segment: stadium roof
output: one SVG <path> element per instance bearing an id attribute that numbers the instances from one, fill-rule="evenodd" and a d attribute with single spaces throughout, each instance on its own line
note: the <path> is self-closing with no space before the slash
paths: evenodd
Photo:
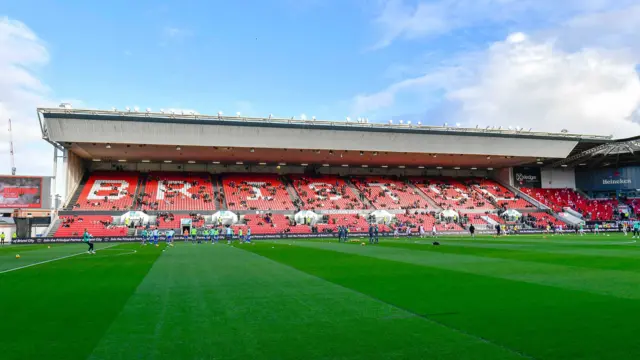
<path id="1" fill-rule="evenodd" d="M 541 160 L 551 162 L 613 141 L 609 137 L 562 133 L 535 132 L 530 129 L 465 128 L 454 126 L 434 126 L 406 123 L 371 123 L 365 120 L 355 121 L 340 121 L 289 119 L 271 117 L 257 118 L 235 116 L 91 110 L 64 108 L 39 108 L 38 112 L 43 138 L 60 149 L 64 148 L 88 160 L 132 162 L 201 162 L 222 164 L 276 162 L 307 164 L 392 166 L 397 165 L 435 167 L 504 167 L 535 163 Z"/>
<path id="2" fill-rule="evenodd" d="M 583 148 L 579 151 L 574 150 L 567 158 L 553 162 L 551 166 L 556 167 L 560 167 L 564 166 L 569 167 L 582 166 L 590 168 L 599 167 L 620 167 L 640 164 L 640 136 L 636 136 L 631 138 L 623 139 L 601 143 L 594 143 L 587 148 Z"/>
<path id="3" fill-rule="evenodd" d="M 449 134 L 481 136 L 495 136 L 525 138 L 589 141 L 611 141 L 611 136 L 588 135 L 564 132 L 557 133 L 532 131 L 533 129 L 516 128 L 506 129 L 491 127 L 484 127 L 466 128 L 444 124 L 443 126 L 423 125 L 419 123 L 401 123 L 397 122 L 379 123 L 364 121 L 344 121 L 305 119 L 266 117 L 253 117 L 213 115 L 155 112 L 115 111 L 60 108 L 37 108 L 39 115 L 45 118 L 68 118 L 94 120 L 104 120 L 117 118 L 121 120 L 155 123 L 166 122 L 182 124 L 205 123 L 217 124 L 221 122 L 270 127 L 297 127 L 327 129 L 356 129 L 364 131 L 405 132 L 440 134 Z M 40 121 L 44 136 L 45 129 Z"/>

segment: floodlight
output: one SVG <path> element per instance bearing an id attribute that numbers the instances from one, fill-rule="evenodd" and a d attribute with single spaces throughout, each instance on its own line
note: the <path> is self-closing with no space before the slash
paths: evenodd
<path id="1" fill-rule="evenodd" d="M 312 120 L 315 121 L 316 119 L 316 117 L 314 116 L 312 116 Z"/>
<path id="2" fill-rule="evenodd" d="M 412 124 L 412 121 L 408 120 L 410 121 L 407 121 L 407 124 L 410 125 Z"/>
<path id="3" fill-rule="evenodd" d="M 164 114 L 165 112 L 165 110 L 161 108 L 160 111 L 160 112 Z"/>
<path id="4" fill-rule="evenodd" d="M 116 112 L 117 110 L 117 108 L 116 107 L 112 107 L 112 111 Z"/>
<path id="5" fill-rule="evenodd" d="M 239 117 L 241 116 L 241 113 L 240 112 L 236 112 L 236 116 Z"/>
<path id="6" fill-rule="evenodd" d="M 139 112 L 139 107 L 135 106 L 137 107 L 134 107 L 134 111 L 137 112 Z"/>
<path id="7" fill-rule="evenodd" d="M 461 123 L 456 123 L 456 127 L 461 127 Z"/>
<path id="8" fill-rule="evenodd" d="M 444 125 L 444 127 L 447 127 L 448 125 L 449 124 L 445 122 Z"/>
<path id="9" fill-rule="evenodd" d="M 218 116 L 222 116 L 223 114 L 222 110 L 221 112 L 220 110 L 218 113 Z"/>
<path id="10" fill-rule="evenodd" d="M 422 122 L 420 121 L 418 121 L 418 125 L 421 126 L 422 124 Z"/>
<path id="11" fill-rule="evenodd" d="M 350 117 L 346 117 L 346 122 L 350 122 L 351 118 L 350 120 Z"/>
<path id="12" fill-rule="evenodd" d="M 403 120 L 399 120 L 399 123 L 402 124 L 405 122 Z"/>
<path id="13" fill-rule="evenodd" d="M 130 107 L 126 106 L 128 107 L 125 108 L 127 112 L 130 112 Z"/>
<path id="14" fill-rule="evenodd" d="M 393 120 L 389 120 L 389 124 L 393 124 Z"/>
<path id="15" fill-rule="evenodd" d="M 269 119 L 272 119 L 273 115 L 274 114 L 269 114 Z"/>
<path id="16" fill-rule="evenodd" d="M 151 112 L 151 109 L 150 108 L 146 108 L 146 112 L 149 113 Z"/>

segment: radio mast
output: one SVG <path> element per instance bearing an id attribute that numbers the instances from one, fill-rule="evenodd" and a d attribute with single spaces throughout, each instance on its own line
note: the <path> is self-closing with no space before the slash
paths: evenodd
<path id="1" fill-rule="evenodd" d="M 13 137 L 12 132 L 12 128 L 11 119 L 9 119 L 9 129 L 10 143 L 10 147 L 11 167 L 11 171 L 12 175 L 16 176 L 16 170 L 14 154 Z"/>

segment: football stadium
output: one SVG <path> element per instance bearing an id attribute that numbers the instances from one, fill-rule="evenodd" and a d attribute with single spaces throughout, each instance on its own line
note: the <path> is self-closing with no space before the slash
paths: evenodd
<path id="1" fill-rule="evenodd" d="M 65 103 L 59 107 L 36 109 L 43 140 L 51 144 L 55 166 L 50 177 L 0 176 L 0 205 L 4 210 L 0 256 L 1 345 L 4 359 L 585 359 L 634 359 L 640 350 L 637 334 L 640 300 L 640 224 L 637 219 L 640 208 L 640 138 L 617 139 L 565 132 L 546 133 L 520 128 L 433 126 L 401 121 L 373 123 L 361 118 L 340 120 L 263 118 L 167 112 L 75 109 Z"/>

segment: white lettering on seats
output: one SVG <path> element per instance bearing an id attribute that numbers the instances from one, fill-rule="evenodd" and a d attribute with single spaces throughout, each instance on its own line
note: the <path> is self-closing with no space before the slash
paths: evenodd
<path id="1" fill-rule="evenodd" d="M 312 183 L 308 184 L 308 187 L 315 192 L 317 200 L 318 199 L 323 200 L 327 198 L 328 197 L 320 195 L 320 191 L 321 191 L 326 188 L 327 192 L 329 193 L 332 191 L 333 187 L 331 184 L 322 182 L 314 182 L 316 183 Z M 329 196 L 328 199 L 332 201 L 338 200 L 342 198 L 342 196 L 338 194 L 330 194 L 333 196 Z"/>
<path id="2" fill-rule="evenodd" d="M 191 188 L 191 184 L 184 181 L 161 181 L 158 185 L 158 191 L 156 195 L 156 200 L 161 200 L 165 199 L 165 193 L 180 193 L 184 195 L 189 198 L 191 198 L 191 194 L 187 191 Z"/>
<path id="3" fill-rule="evenodd" d="M 399 201 L 399 198 L 394 195 L 384 184 L 378 183 L 369 183 L 368 185 L 371 187 L 379 187 L 383 190 L 385 194 L 395 201 Z"/>
<path id="4" fill-rule="evenodd" d="M 124 180 L 96 180 L 93 184 L 87 197 L 88 200 L 102 200 L 106 197 L 110 200 L 118 200 L 128 195 L 122 191 L 129 189 L 129 183 Z"/>
<path id="5" fill-rule="evenodd" d="M 265 185 L 267 183 L 263 182 L 247 182 L 247 184 L 251 186 L 253 190 L 254 196 L 247 197 L 248 202 L 249 201 L 255 201 L 264 199 L 265 200 L 270 200 L 273 198 L 268 196 L 264 196 L 261 191 L 261 186 Z"/>

